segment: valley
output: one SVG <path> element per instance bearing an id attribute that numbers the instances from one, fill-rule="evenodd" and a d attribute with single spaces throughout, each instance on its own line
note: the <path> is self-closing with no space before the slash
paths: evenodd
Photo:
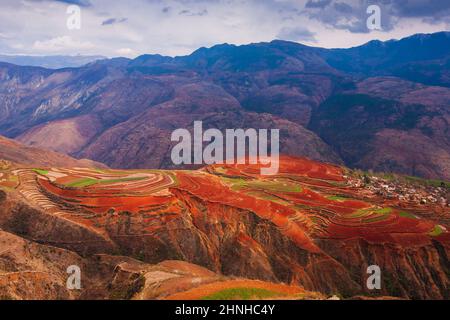
<path id="1" fill-rule="evenodd" d="M 218 129 L 223 133 L 229 128 L 280 129 L 280 152 L 286 155 L 299 156 L 368 171 L 389 172 L 431 179 L 450 179 L 449 105 L 450 101 L 449 64 L 450 37 L 448 31 L 431 34 L 419 34 L 399 40 L 383 42 L 375 41 L 351 49 L 322 49 L 282 40 L 244 45 L 219 44 L 209 48 L 200 48 L 189 55 L 176 57 L 156 55 L 143 55 L 134 59 L 118 58 L 101 60 L 76 68 L 51 69 L 0 63 L 0 134 L 30 146 L 64 153 L 73 157 L 91 159 L 117 169 L 126 168 L 181 169 L 187 167 L 175 166 L 170 159 L 170 150 L 175 146 L 170 137 L 174 130 L 185 128 L 193 134 L 195 121 L 202 121 L 205 129 Z"/>

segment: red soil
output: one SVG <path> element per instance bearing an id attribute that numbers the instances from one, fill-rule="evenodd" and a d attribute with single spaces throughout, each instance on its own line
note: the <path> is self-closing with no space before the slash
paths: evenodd
<path id="1" fill-rule="evenodd" d="M 67 204 L 97 215 L 101 219 L 106 219 L 106 214 L 111 208 L 117 213 L 126 211 L 133 215 L 146 214 L 142 222 L 151 224 L 151 216 L 157 216 L 168 221 L 181 213 L 176 204 L 183 196 L 183 192 L 202 200 L 208 208 L 207 213 L 213 217 L 218 211 L 215 205 L 223 205 L 255 213 L 262 219 L 271 221 L 275 225 L 299 247 L 314 253 L 322 252 L 315 243 L 314 238 L 349 239 L 359 237 L 371 242 L 384 243 L 388 242 L 406 245 L 422 244 L 431 241 L 430 231 L 434 228 L 435 222 L 422 219 L 399 217 L 400 210 L 394 209 L 385 215 L 376 212 L 377 209 L 385 208 L 393 204 L 381 203 L 377 199 L 369 200 L 360 194 L 363 190 L 348 187 L 341 168 L 333 165 L 323 164 L 302 158 L 282 157 L 280 163 L 280 170 L 276 178 L 298 185 L 301 192 L 290 192 L 264 189 L 264 183 L 275 181 L 259 175 L 261 165 L 214 165 L 198 171 L 178 171 L 170 173 L 163 172 L 148 174 L 141 179 L 121 182 L 116 179 L 145 174 L 138 171 L 99 173 L 87 170 L 58 170 L 68 175 L 51 182 L 41 175 L 38 182 L 47 195 L 52 195 Z M 112 183 L 100 183 L 80 188 L 63 187 L 64 183 L 72 182 L 82 178 L 107 179 Z M 240 181 L 253 180 L 258 181 L 258 190 L 251 187 L 235 188 L 223 176 Z M 349 200 L 330 200 L 331 195 L 344 195 Z M 445 242 L 450 238 L 446 232 L 435 239 Z M 375 208 L 362 216 L 357 215 L 359 209 L 369 210 Z M 253 241 L 242 234 L 241 241 Z M 90 225 L 89 219 L 82 219 L 83 223 Z M 201 214 L 193 209 L 191 215 Z M 154 231 L 150 224 L 147 231 Z M 80 220 L 78 216 L 72 219 Z"/>

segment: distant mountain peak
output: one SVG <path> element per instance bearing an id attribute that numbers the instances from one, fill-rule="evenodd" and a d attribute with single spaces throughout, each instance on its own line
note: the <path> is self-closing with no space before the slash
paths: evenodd
<path id="1" fill-rule="evenodd" d="M 97 55 L 92 56 L 82 55 L 64 55 L 42 56 L 20 55 L 0 55 L 0 61 L 22 66 L 31 66 L 42 67 L 50 69 L 58 69 L 72 67 L 80 67 L 95 61 L 107 59 L 108 58 L 103 56 Z"/>

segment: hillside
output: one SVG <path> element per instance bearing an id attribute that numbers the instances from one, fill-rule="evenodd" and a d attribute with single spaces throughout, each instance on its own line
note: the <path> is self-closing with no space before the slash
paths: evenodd
<path id="1" fill-rule="evenodd" d="M 172 58 L 158 55 L 144 55 L 132 60 L 121 58 L 98 61 L 82 67 L 53 70 L 36 67 L 22 67 L 0 62 L 0 134 L 17 139 L 26 144 L 68 154 L 78 158 L 90 158 L 116 168 L 170 168 L 170 133 L 176 128 L 191 128 L 194 120 L 203 120 L 205 128 L 277 128 L 281 130 L 282 153 L 369 170 L 386 171 L 437 179 L 450 179 L 449 103 L 450 99 L 448 68 L 450 38 L 446 32 L 427 35 L 418 35 L 396 41 L 374 42 L 355 48 L 334 50 L 309 47 L 294 42 L 276 41 L 238 46 L 226 44 L 196 50 L 191 55 Z"/>
<path id="2" fill-rule="evenodd" d="M 8 250 L 3 250 L 0 259 L 0 296 L 2 300 L 58 300 L 81 299 L 132 299 L 137 300 L 160 299 L 181 299 L 185 300 L 206 299 L 232 299 L 236 298 L 249 299 L 275 298 L 280 299 L 324 299 L 327 297 L 317 292 L 310 292 L 299 286 L 273 283 L 219 275 L 205 268 L 182 261 L 164 261 L 154 265 L 124 256 L 116 256 L 104 254 L 95 255 L 90 257 L 83 257 L 73 252 L 64 249 L 28 241 L 11 233 L 0 231 L 0 243 L 8 243 Z M 68 290 L 65 285 L 67 276 L 66 269 L 68 265 L 76 265 L 83 269 L 83 290 Z"/>
<path id="3" fill-rule="evenodd" d="M 31 165 L 54 166 L 58 167 L 62 166 L 75 167 L 104 168 L 107 166 L 97 162 L 85 159 L 79 160 L 66 155 L 43 149 L 31 147 L 21 144 L 16 141 L 0 136 L 0 160 L 4 160 L 22 165 Z"/>
<path id="4" fill-rule="evenodd" d="M 40 263 L 45 278 L 31 283 L 37 291 L 45 282 L 58 287 L 58 274 L 47 271 L 75 262 L 96 273 L 87 275 L 89 286 L 81 293 L 87 297 L 144 298 L 191 298 L 258 295 L 324 298 L 337 294 L 345 298 L 363 296 L 375 298 L 386 296 L 414 299 L 449 299 L 449 276 L 450 219 L 448 184 L 405 177 L 373 175 L 303 158 L 282 157 L 280 164 L 280 173 L 273 177 L 261 176 L 258 165 L 214 165 L 195 171 L 82 169 L 38 167 L 1 169 L 0 226 L 4 237 L 21 237 L 13 241 L 20 247 L 25 241 L 54 249 L 39 249 L 33 258 L 48 261 Z M 0 256 L 0 277 L 8 276 L 7 271 L 21 271 L 17 276 L 25 287 L 27 264 L 11 263 L 12 254 Z M 367 265 L 379 265 L 382 271 L 382 289 L 373 291 L 366 288 Z M 201 271 L 202 276 L 193 276 L 198 267 L 166 265 L 161 270 L 161 264 L 168 260 L 180 260 L 209 269 Z M 13 295 L 16 289 L 4 281 L 0 291 Z M 59 260 L 48 260 L 48 255 L 60 250 Z M 77 298 L 63 291 L 56 298 Z M 45 299 L 56 292 L 51 290 L 39 296 Z M 265 281 L 256 283 L 245 279 Z M 153 286 L 156 281 L 163 286 Z M 105 289 L 108 280 L 112 284 Z"/>

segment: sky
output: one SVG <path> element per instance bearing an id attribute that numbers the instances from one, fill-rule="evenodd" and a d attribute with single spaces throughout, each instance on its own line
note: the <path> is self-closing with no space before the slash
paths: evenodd
<path id="1" fill-rule="evenodd" d="M 428 33 L 450 30 L 450 1 L 446 0 L 128 0 L 124 1 L 100 0 L 0 0 L 0 54 L 51 55 L 103 55 L 109 57 L 123 56 L 132 58 L 142 54 L 186 55 L 201 47 L 209 47 L 220 43 L 241 44 L 270 41 L 276 39 L 293 41 L 313 46 L 332 48 L 346 48 L 360 45 L 375 39 L 383 40 L 398 39 L 417 33 Z M 367 19 L 373 14 L 366 11 L 371 4 L 380 7 L 380 30 L 372 30 L 367 27 Z M 79 28 L 68 28 L 67 20 L 80 22 Z M 79 21 L 73 13 L 74 4 L 79 10 Z"/>

